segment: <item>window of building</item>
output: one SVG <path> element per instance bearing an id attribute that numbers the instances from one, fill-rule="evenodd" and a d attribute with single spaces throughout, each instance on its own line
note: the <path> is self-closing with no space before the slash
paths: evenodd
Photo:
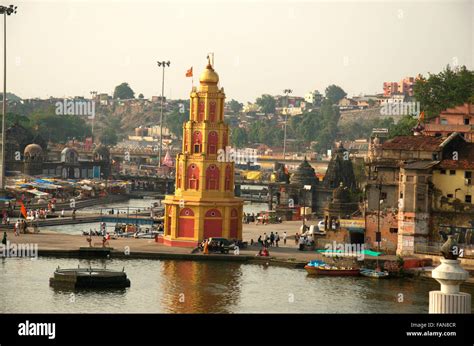
<path id="1" fill-rule="evenodd" d="M 456 170 L 450 170 L 449 173 L 451 175 L 455 175 L 456 174 Z"/>
<path id="2" fill-rule="evenodd" d="M 440 172 L 440 174 L 444 174 L 442 175 L 446 174 L 446 170 L 445 169 L 441 169 Z"/>
<path id="3" fill-rule="evenodd" d="M 447 194 L 447 198 L 451 198 L 449 199 L 453 198 L 453 194 Z"/>
<path id="4" fill-rule="evenodd" d="M 470 121 L 469 118 L 464 118 L 464 123 L 465 125 L 469 125 Z"/>
<path id="5" fill-rule="evenodd" d="M 472 196 L 470 195 L 465 195 L 465 203 L 472 203 Z"/>
<path id="6" fill-rule="evenodd" d="M 391 228 L 389 229 L 390 233 L 398 233 L 398 228 Z"/>
<path id="7" fill-rule="evenodd" d="M 400 198 L 403 198 L 403 193 L 400 193 Z"/>
<path id="8" fill-rule="evenodd" d="M 418 178 L 418 182 L 422 183 L 425 182 L 425 176 L 419 176 Z"/>
<path id="9" fill-rule="evenodd" d="M 434 160 L 438 160 L 438 153 L 433 153 L 432 156 L 433 161 Z"/>
<path id="10" fill-rule="evenodd" d="M 385 192 L 381 192 L 380 198 L 383 200 L 387 199 L 387 193 Z"/>
<path id="11" fill-rule="evenodd" d="M 441 117 L 440 122 L 442 125 L 447 125 L 448 123 L 448 122 L 446 118 L 442 118 Z"/>
<path id="12" fill-rule="evenodd" d="M 425 199 L 425 194 L 421 193 L 418 193 L 417 195 L 417 199 L 420 201 L 424 201 Z"/>
<path id="13" fill-rule="evenodd" d="M 465 171 L 465 178 L 467 179 L 471 179 L 472 177 L 472 171 Z"/>
<path id="14" fill-rule="evenodd" d="M 406 176 L 406 182 L 413 182 L 414 178 L 413 180 L 413 176 Z"/>

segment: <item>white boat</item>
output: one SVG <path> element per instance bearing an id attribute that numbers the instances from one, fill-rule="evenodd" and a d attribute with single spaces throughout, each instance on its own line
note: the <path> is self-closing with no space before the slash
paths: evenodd
<path id="1" fill-rule="evenodd" d="M 372 269 L 364 268 L 360 270 L 360 274 L 363 276 L 374 278 L 385 278 L 389 276 L 389 273 L 386 271 L 379 271 Z"/>

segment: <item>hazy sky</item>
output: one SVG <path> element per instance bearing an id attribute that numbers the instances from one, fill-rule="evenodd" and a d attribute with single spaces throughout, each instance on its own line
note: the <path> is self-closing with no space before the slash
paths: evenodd
<path id="1" fill-rule="evenodd" d="M 91 90 L 112 93 L 115 86 L 127 81 L 136 93 L 143 93 L 147 97 L 161 94 L 161 71 L 156 64 L 156 60 L 171 60 L 171 67 L 166 69 L 165 95 L 174 98 L 188 98 L 192 80 L 185 77 L 185 70 L 194 65 L 195 85 L 199 74 L 205 66 L 207 52 L 214 52 L 216 68 L 228 99 L 235 98 L 242 102 L 253 101 L 262 93 L 281 94 L 283 89 L 292 88 L 295 95 L 303 95 L 310 90 L 324 90 L 328 84 L 340 84 L 350 95 L 381 92 L 383 81 L 397 81 L 406 76 L 438 72 L 448 64 L 459 64 L 474 69 L 474 1 L 343 1 L 237 0 L 103 1 L 47 1 L 17 1 L 18 13 L 7 18 L 8 90 L 24 98 L 58 96 L 88 96 Z"/>

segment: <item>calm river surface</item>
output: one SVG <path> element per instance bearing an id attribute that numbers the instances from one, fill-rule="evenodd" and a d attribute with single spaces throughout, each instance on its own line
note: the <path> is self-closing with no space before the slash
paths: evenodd
<path id="1" fill-rule="evenodd" d="M 439 288 L 435 281 L 398 279 L 377 280 L 361 277 L 349 278 L 309 277 L 304 270 L 236 263 L 118 259 L 100 260 L 84 260 L 41 257 L 37 260 L 9 258 L 0 260 L 0 312 L 66 312 L 77 313 L 110 312 L 123 313 L 127 312 L 198 313 L 241 313 L 246 312 L 301 313 L 428 313 L 428 291 Z M 62 268 L 73 267 L 82 266 L 104 267 L 121 270 L 123 266 L 131 282 L 131 287 L 123 290 L 84 291 L 60 291 L 49 287 L 49 279 L 58 265 Z M 463 289 L 474 295 L 474 289 Z"/>
<path id="2" fill-rule="evenodd" d="M 131 199 L 127 201 L 110 204 L 96 205 L 96 206 L 79 209 L 77 213 L 80 215 L 95 213 L 99 213 L 101 209 L 104 214 L 109 210 L 113 208 L 116 213 L 118 209 L 122 213 L 126 213 L 129 207 L 132 219 L 133 217 L 134 210 L 138 209 L 145 210 L 151 207 L 155 202 L 159 203 L 162 201 L 155 199 Z M 100 230 L 100 225 L 99 221 L 94 223 L 77 224 L 62 226 L 50 226 L 42 228 L 42 232 L 56 232 L 75 235 L 81 235 L 83 231 L 96 230 Z M 244 213 L 257 213 L 268 209 L 268 205 L 264 203 L 250 203 L 246 202 L 244 205 Z M 115 229 L 115 223 L 106 223 L 107 230 L 111 232 Z"/>

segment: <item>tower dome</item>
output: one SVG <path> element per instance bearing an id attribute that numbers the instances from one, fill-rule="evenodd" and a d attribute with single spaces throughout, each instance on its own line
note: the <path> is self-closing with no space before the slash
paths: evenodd
<path id="1" fill-rule="evenodd" d="M 61 153 L 61 162 L 66 163 L 70 163 L 74 164 L 78 163 L 79 154 L 78 153 L 76 149 L 67 147 L 63 149 Z"/>
<path id="2" fill-rule="evenodd" d="M 211 64 L 209 62 L 205 70 L 201 73 L 200 78 L 200 83 L 205 84 L 217 84 L 219 80 L 219 76 L 218 75 L 214 70 Z"/>
<path id="3" fill-rule="evenodd" d="M 24 150 L 24 156 L 32 158 L 41 156 L 43 152 L 43 150 L 40 145 L 36 144 L 30 144 L 26 146 Z"/>

